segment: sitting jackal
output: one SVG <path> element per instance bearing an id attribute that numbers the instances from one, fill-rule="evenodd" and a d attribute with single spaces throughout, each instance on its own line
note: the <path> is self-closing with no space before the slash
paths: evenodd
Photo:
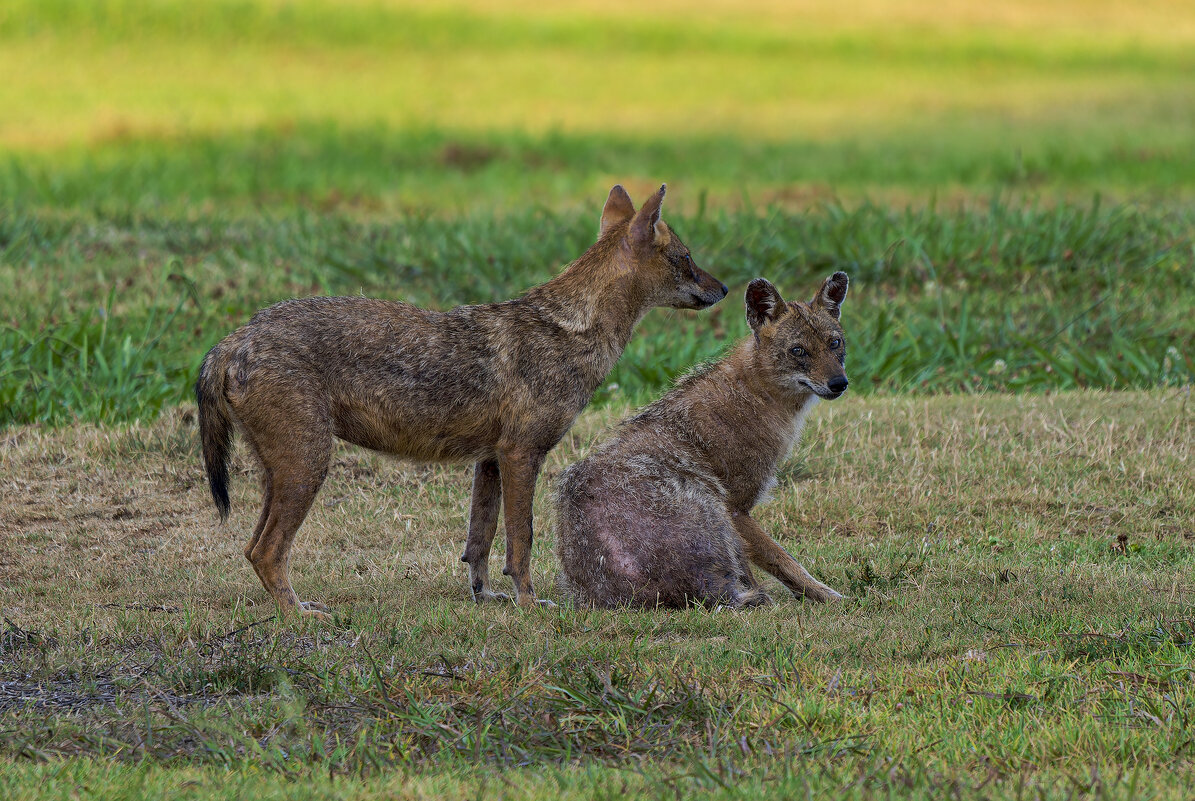
<path id="1" fill-rule="evenodd" d="M 724 358 L 682 379 L 676 388 L 620 425 L 613 437 L 563 473 L 557 491 L 557 551 L 563 569 L 561 585 L 579 604 L 602 606 L 632 605 L 677 607 L 691 604 L 749 606 L 769 601 L 753 576 L 749 561 L 775 576 L 796 595 L 820 602 L 842 597 L 812 576 L 753 520 L 749 512 L 774 488 L 777 465 L 798 440 L 806 415 L 819 398 L 838 399 L 849 385 L 844 371 L 846 344 L 838 316 L 848 288 L 848 275 L 839 271 L 826 280 L 810 303 L 784 301 L 773 285 L 760 277 L 751 282 L 746 293 L 746 316 L 753 333 Z"/>
<path id="2" fill-rule="evenodd" d="M 213 348 L 203 361 L 196 388 L 204 459 L 212 493 L 222 517 L 229 511 L 227 462 L 235 423 L 262 466 L 264 505 L 245 554 L 280 608 L 322 615 L 326 607 L 299 601 L 289 581 L 289 553 L 294 537 L 326 476 L 335 438 L 393 455 L 426 462 L 466 461 L 475 463 L 468 537 L 464 555 L 475 600 L 506 598 L 489 587 L 488 558 L 502 504 L 507 540 L 505 573 L 512 576 L 520 606 L 536 603 L 530 572 L 533 491 L 544 456 L 558 442 L 621 355 L 637 323 L 653 306 L 700 309 L 722 300 L 727 287 L 695 265 L 686 246 L 660 217 L 664 186 L 636 212 L 624 188 L 615 185 L 604 205 L 597 242 L 554 279 L 508 302 L 432 311 L 397 302 L 359 297 L 320 297 L 286 301 L 263 310 Z"/>

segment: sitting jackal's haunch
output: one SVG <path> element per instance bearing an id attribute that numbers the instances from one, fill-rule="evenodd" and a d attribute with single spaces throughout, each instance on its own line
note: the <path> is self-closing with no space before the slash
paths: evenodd
<path id="1" fill-rule="evenodd" d="M 798 440 L 806 414 L 819 398 L 836 399 L 846 390 L 845 340 L 838 316 L 848 288 L 848 275 L 839 271 L 826 280 L 810 303 L 785 302 L 773 285 L 760 277 L 751 282 L 746 293 L 746 316 L 753 333 L 721 361 L 701 368 L 680 381 L 676 388 L 620 425 L 613 437 L 563 473 L 557 491 L 557 551 L 563 570 L 560 585 L 578 604 L 604 606 L 630 605 L 679 607 L 694 603 L 735 607 L 759 605 L 769 600 L 755 579 L 747 560 L 777 577 L 794 594 L 819 602 L 842 597 L 814 578 L 752 519 L 749 512 L 774 487 L 777 464 Z"/>
<path id="2" fill-rule="evenodd" d="M 558 442 L 621 355 L 638 321 L 654 306 L 701 309 L 722 300 L 728 289 L 695 265 L 684 243 L 660 217 L 664 186 L 636 212 L 624 188 L 615 185 L 604 205 L 597 242 L 555 278 L 512 301 L 433 312 L 397 302 L 357 297 L 321 297 L 286 301 L 265 309 L 219 343 L 205 356 L 196 386 L 203 453 L 211 491 L 222 517 L 229 511 L 227 466 L 235 423 L 263 468 L 264 505 L 245 554 L 265 587 L 283 610 L 322 615 L 328 610 L 320 604 L 299 601 L 290 584 L 288 555 L 294 538 L 327 474 L 334 438 L 390 454 L 426 462 L 464 461 L 475 462 L 469 530 L 464 556 L 475 600 L 506 598 L 489 587 L 488 562 L 501 502 L 507 536 L 505 573 L 512 576 L 519 605 L 536 603 L 530 572 L 533 489 L 545 454 Z"/>

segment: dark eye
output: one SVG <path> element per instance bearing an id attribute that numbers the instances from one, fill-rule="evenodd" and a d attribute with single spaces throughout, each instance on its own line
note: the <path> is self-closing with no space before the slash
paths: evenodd
<path id="1" fill-rule="evenodd" d="M 842 343 L 840 339 L 835 338 L 830 341 L 829 345 L 832 349 L 836 349 L 840 347 Z"/>
<path id="2" fill-rule="evenodd" d="M 791 349 L 791 353 L 795 356 L 802 357 L 807 355 L 807 351 L 803 348 L 799 346 L 796 346 Z"/>

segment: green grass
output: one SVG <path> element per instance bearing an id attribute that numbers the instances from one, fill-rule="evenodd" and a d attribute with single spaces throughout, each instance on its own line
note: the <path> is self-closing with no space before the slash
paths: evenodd
<path id="1" fill-rule="evenodd" d="M 1102 205 L 1020 206 L 997 201 L 967 209 L 894 211 L 881 206 L 825 204 L 800 214 L 774 209 L 669 216 L 693 249 L 700 263 L 731 286 L 734 296 L 706 314 L 655 311 L 644 323 L 597 399 L 646 401 L 698 361 L 714 357 L 746 332 L 740 294 L 751 277 L 766 275 L 792 297 L 810 296 L 825 274 L 846 269 L 854 283 L 844 314 L 853 383 L 861 392 L 1022 390 L 1144 387 L 1190 383 L 1193 373 L 1195 331 L 1189 311 L 1195 292 L 1195 220 L 1187 213 Z M 0 309 L 0 424 L 85 421 L 112 422 L 142 417 L 189 398 L 198 363 L 207 349 L 265 304 L 298 294 L 363 292 L 438 307 L 506 299 L 547 278 L 593 241 L 600 195 L 586 217 L 543 209 L 504 216 L 410 217 L 384 222 L 307 211 L 234 220 L 200 214 L 183 219 L 135 215 L 101 216 L 12 212 L 0 215 L 0 281 L 11 287 Z"/>
<path id="2" fill-rule="evenodd" d="M 803 605 L 767 578 L 776 605 L 747 612 L 544 610 L 469 605 L 460 551 L 467 514 L 468 470 L 461 467 L 416 468 L 342 447 L 294 551 L 295 584 L 302 596 L 328 602 L 338 614 L 336 626 L 280 622 L 241 554 L 261 498 L 243 455 L 234 474 L 232 519 L 219 530 L 199 470 L 193 406 L 144 425 L 19 430 L 0 453 L 0 465 L 14 480 L 0 505 L 8 547 L 0 573 L 0 791 L 10 798 L 66 796 L 78 786 L 99 797 L 153 797 L 169 788 L 201 799 L 275 793 L 280 797 L 613 797 L 790 797 L 830 793 L 850 798 L 917 798 L 946 793 L 966 798 L 1186 798 L 1194 771 L 1195 495 L 1188 453 L 1195 420 L 1186 391 L 842 399 L 819 407 L 760 522 L 820 578 L 851 596 L 833 606 Z M 553 598 L 551 481 L 625 410 L 590 410 L 549 459 L 536 503 L 540 527 L 533 562 L 537 587 Z"/>
<path id="3" fill-rule="evenodd" d="M 1166 206 L 1188 196 L 1195 180 L 1188 128 L 1148 145 L 1135 131 L 1101 127 L 1097 134 L 1060 125 L 1027 141 L 998 120 L 983 120 L 927 129 L 885 130 L 883 135 L 848 135 L 828 141 L 805 137 L 776 141 L 753 141 L 727 134 L 660 136 L 572 133 L 531 134 L 515 130 L 477 132 L 435 128 L 397 131 L 379 123 L 354 128 L 332 123 L 311 123 L 226 134 L 152 138 L 43 153 L 23 153 L 0 160 L 0 193 L 22 207 L 183 216 L 200 210 L 243 216 L 264 208 L 310 208 L 370 215 L 504 213 L 540 204 L 579 213 L 616 182 L 625 182 L 641 197 L 665 179 L 680 192 L 674 201 L 694 213 L 703 201 L 719 207 L 803 206 L 817 200 L 874 198 L 898 205 L 939 197 L 948 204 L 997 192 L 1028 199 L 1042 195 L 1086 203 L 1098 189 L 1116 198 Z"/>
<path id="4" fill-rule="evenodd" d="M 823 794 L 840 799 L 927 798 L 949 793 L 952 797 L 997 799 L 1032 798 L 1047 800 L 1092 796 L 1106 799 L 1179 798 L 1187 778 L 1164 774 L 1104 774 L 1099 769 L 1041 780 L 1031 776 L 1018 786 L 988 782 L 980 791 L 937 775 L 919 765 L 894 767 L 881 761 L 860 770 L 843 769 L 832 762 L 808 763 L 762 775 L 721 776 L 703 770 L 701 763 L 674 773 L 652 770 L 603 771 L 591 768 L 544 768 L 531 772 L 508 771 L 498 776 L 486 771 L 467 770 L 432 774 L 395 771 L 363 779 L 311 774 L 291 782 L 253 767 L 234 769 L 162 767 L 148 761 L 134 767 L 97 760 L 69 760 L 42 765 L 16 762 L 0 778 L 0 787 L 12 801 L 76 799 L 82 787 L 86 797 L 133 799 L 289 799 L 344 799 L 354 801 L 401 798 L 416 801 L 472 801 L 493 796 L 518 801 L 525 799 L 600 799 L 610 801 L 628 796 L 663 801 L 682 799 L 802 798 Z"/>

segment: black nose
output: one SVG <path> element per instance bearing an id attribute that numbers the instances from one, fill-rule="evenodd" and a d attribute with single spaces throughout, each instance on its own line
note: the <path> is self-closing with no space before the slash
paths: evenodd
<path id="1" fill-rule="evenodd" d="M 729 291 L 727 285 L 723 284 L 719 285 L 721 286 L 722 297 L 726 297 Z"/>
<path id="2" fill-rule="evenodd" d="M 840 393 L 846 390 L 849 382 L 845 376 L 840 376 L 830 380 L 827 385 L 831 392 Z"/>

